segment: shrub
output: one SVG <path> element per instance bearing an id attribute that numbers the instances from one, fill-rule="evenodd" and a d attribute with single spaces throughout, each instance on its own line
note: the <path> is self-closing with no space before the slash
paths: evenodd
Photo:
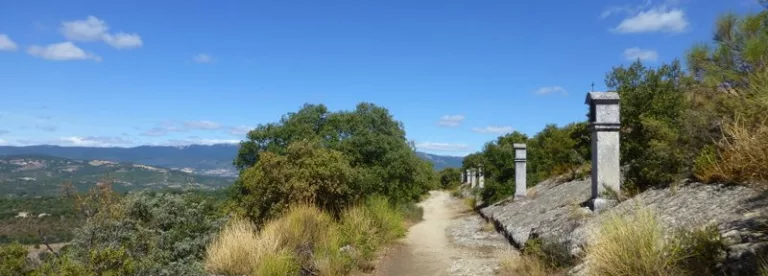
<path id="1" fill-rule="evenodd" d="M 439 177 L 440 184 L 440 188 L 445 189 L 453 189 L 458 186 L 461 182 L 462 175 L 461 171 L 457 168 L 445 168 L 438 173 Z"/>
<path id="2" fill-rule="evenodd" d="M 108 202 L 101 200 L 90 201 L 89 210 L 95 210 L 84 225 L 75 231 L 75 237 L 67 250 L 62 250 L 62 257 L 48 259 L 39 269 L 48 275 L 80 275 L 84 274 L 115 275 L 203 275 L 203 267 L 200 262 L 204 256 L 205 248 L 214 232 L 218 230 L 223 221 L 209 201 L 192 200 L 184 195 L 148 192 L 140 192 L 121 199 L 113 198 Z"/>
<path id="3" fill-rule="evenodd" d="M 536 257 L 523 255 L 521 256 L 508 256 L 501 260 L 500 275 L 511 276 L 521 275 L 532 276 L 547 276 L 554 275 L 552 269 L 547 267 L 546 264 Z"/>
<path id="4" fill-rule="evenodd" d="M 17 243 L 6 245 L 0 245 L 0 275 L 7 275 L 11 276 L 20 275 L 28 275 L 30 271 L 27 261 L 27 250 L 21 245 Z"/>

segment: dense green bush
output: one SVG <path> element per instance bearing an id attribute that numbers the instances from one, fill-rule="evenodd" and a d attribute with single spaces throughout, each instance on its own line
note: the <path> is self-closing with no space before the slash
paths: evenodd
<path id="1" fill-rule="evenodd" d="M 394 120 L 386 109 L 367 103 L 361 103 L 352 111 L 329 112 L 324 105 L 306 105 L 297 112 L 287 114 L 277 123 L 260 125 L 248 133 L 248 139 L 242 143 L 234 164 L 242 171 L 232 190 L 233 205 L 258 224 L 275 216 L 289 204 L 298 201 L 311 201 L 326 211 L 337 213 L 353 202 L 370 195 L 381 195 L 396 203 L 403 203 L 415 201 L 430 188 L 436 188 L 438 181 L 430 163 L 420 159 L 406 139 L 402 124 Z"/>
<path id="2" fill-rule="evenodd" d="M 459 168 L 446 168 L 438 172 L 438 176 L 440 183 L 440 188 L 447 189 L 453 189 L 461 183 L 462 179 L 462 173 Z"/>

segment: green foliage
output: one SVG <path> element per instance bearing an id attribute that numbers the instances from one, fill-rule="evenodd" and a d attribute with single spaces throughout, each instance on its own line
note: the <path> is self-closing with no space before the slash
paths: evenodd
<path id="1" fill-rule="evenodd" d="M 290 203 L 309 200 L 323 209 L 336 214 L 354 201 L 369 195 L 383 195 L 392 201 L 402 203 L 416 200 L 429 189 L 436 188 L 438 181 L 429 163 L 420 159 L 408 143 L 401 123 L 394 120 L 386 109 L 367 103 L 361 103 L 352 111 L 329 112 L 324 105 L 306 105 L 297 112 L 286 114 L 279 122 L 259 126 L 248 133 L 248 139 L 242 143 L 234 164 L 241 170 L 241 174 L 233 189 L 233 201 L 240 211 L 259 224 L 275 216 Z"/>
<path id="2" fill-rule="evenodd" d="M 21 245 L 17 243 L 6 245 L 0 245 L 0 275 L 16 276 L 29 275 L 30 271 L 26 258 L 27 254 L 27 250 Z"/>
<path id="3" fill-rule="evenodd" d="M 553 269 L 570 267 L 576 264 L 576 259 L 571 254 L 567 245 L 554 240 L 551 240 L 539 238 L 528 239 L 523 247 L 523 253 L 525 256 L 532 257 L 539 260 L 544 265 L 551 270 Z"/>
<path id="4" fill-rule="evenodd" d="M 440 188 L 445 189 L 453 189 L 461 183 L 462 173 L 459 168 L 445 168 L 438 173 L 438 177 L 440 182 Z"/>
<path id="5" fill-rule="evenodd" d="M 580 176 L 579 168 L 590 160 L 590 139 L 586 122 L 570 124 L 560 127 L 550 124 L 531 138 L 519 132 L 514 132 L 497 138 L 497 140 L 486 144 L 482 152 L 471 154 L 464 159 L 464 168 L 475 167 L 482 167 L 485 174 L 485 185 L 480 194 L 484 203 L 489 204 L 496 202 L 514 194 L 515 188 L 515 166 L 514 159 L 515 153 L 513 144 L 520 143 L 527 145 L 527 185 L 530 187 L 547 178 L 569 173 L 570 179 Z"/>
<path id="6" fill-rule="evenodd" d="M 759 13 L 740 17 L 733 13 L 729 13 L 721 16 L 716 23 L 714 37 L 714 47 L 703 43 L 694 47 L 688 52 L 687 58 L 690 71 L 694 76 L 704 84 L 713 87 L 722 87 L 726 89 L 737 89 L 728 91 L 737 93 L 739 88 L 748 86 L 750 82 L 748 76 L 757 72 L 765 72 L 767 68 L 765 61 L 768 57 L 768 10 Z"/>
<path id="7" fill-rule="evenodd" d="M 627 67 L 614 68 L 606 77 L 606 85 L 620 94 L 621 100 L 621 160 L 628 168 L 626 172 L 626 184 L 643 189 L 653 186 L 669 184 L 682 174 L 687 167 L 685 150 L 680 132 L 682 125 L 681 116 L 685 110 L 683 89 L 685 88 L 685 78 L 678 62 L 663 65 L 656 69 L 647 68 L 638 61 Z"/>
<path id="8" fill-rule="evenodd" d="M 312 202 L 322 209 L 336 213 L 354 201 L 359 196 L 360 188 L 356 189 L 350 184 L 355 182 L 355 176 L 349 162 L 341 152 L 321 147 L 318 143 L 308 142 L 296 142 L 289 145 L 284 155 L 278 155 L 271 152 L 262 152 L 257 165 L 244 170 L 240 178 L 241 186 L 241 191 L 234 203 L 234 207 L 241 214 L 260 224 L 271 218 L 276 217 L 293 203 Z"/>
<path id="9" fill-rule="evenodd" d="M 500 201 L 510 196 L 514 195 L 515 191 L 515 185 L 513 180 L 511 183 L 500 183 L 493 179 L 486 179 L 484 188 L 479 192 L 483 203 L 488 204 Z"/>
<path id="10" fill-rule="evenodd" d="M 189 197 L 179 194 L 140 192 L 113 202 L 99 199 L 100 204 L 109 204 L 98 208 L 97 212 L 88 218 L 84 226 L 77 229 L 69 250 L 64 251 L 60 258 L 48 258 L 36 272 L 43 275 L 203 275 L 201 262 L 206 246 L 214 233 L 219 229 L 223 222 L 215 205 L 198 197 Z"/>
<path id="11" fill-rule="evenodd" d="M 529 177 L 529 186 L 533 186 L 537 183 L 550 177 L 565 174 L 569 174 L 571 179 L 576 177 L 577 169 L 583 164 L 591 160 L 589 146 L 590 148 L 590 140 L 586 122 L 574 123 L 562 127 L 558 127 L 553 124 L 548 125 L 541 131 L 528 141 L 529 169 L 531 173 Z"/>

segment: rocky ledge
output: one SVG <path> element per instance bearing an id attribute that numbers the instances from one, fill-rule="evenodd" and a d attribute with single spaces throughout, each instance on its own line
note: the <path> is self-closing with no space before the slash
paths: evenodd
<path id="1" fill-rule="evenodd" d="M 521 249 L 530 238 L 539 238 L 560 242 L 571 249 L 571 254 L 578 256 L 589 243 L 588 237 L 596 232 L 601 221 L 611 214 L 624 214 L 643 206 L 651 209 L 670 233 L 675 230 L 713 225 L 718 228 L 726 247 L 726 260 L 723 264 L 724 271 L 730 275 L 754 275 L 759 255 L 768 252 L 768 221 L 765 216 L 768 212 L 768 194 L 745 186 L 729 185 L 710 185 L 698 183 L 685 183 L 669 188 L 650 190 L 622 202 L 610 209 L 597 214 L 584 207 L 590 196 L 590 179 L 560 183 L 549 181 L 542 182 L 530 191 L 527 198 L 515 200 L 511 198 L 479 210 L 482 215 L 493 222 L 512 244 Z"/>

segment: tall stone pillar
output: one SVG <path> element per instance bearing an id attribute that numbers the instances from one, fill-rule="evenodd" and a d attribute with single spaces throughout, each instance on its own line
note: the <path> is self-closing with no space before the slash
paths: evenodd
<path id="1" fill-rule="evenodd" d="M 479 168 L 478 179 L 478 184 L 481 189 L 484 187 L 484 173 L 482 168 Z"/>
<path id="2" fill-rule="evenodd" d="M 527 158 L 527 148 L 526 144 L 519 143 L 515 143 L 513 146 L 515 152 L 515 156 L 514 160 L 515 164 L 515 198 L 522 198 L 526 197 L 527 193 L 527 166 L 526 162 Z"/>
<path id="3" fill-rule="evenodd" d="M 477 170 L 473 168 L 471 169 L 470 170 L 470 186 L 471 188 L 475 188 L 477 184 L 476 171 Z"/>
<path id="4" fill-rule="evenodd" d="M 619 136 L 620 124 L 620 112 L 619 95 L 615 92 L 592 92 L 587 95 L 586 102 L 589 106 L 589 127 L 591 135 L 592 173 L 591 172 L 593 209 L 600 209 L 601 204 L 605 200 L 599 201 L 595 199 L 616 199 L 609 197 L 614 197 L 620 193 L 620 140 Z M 612 194 L 612 196 L 605 197 L 608 194 Z"/>

